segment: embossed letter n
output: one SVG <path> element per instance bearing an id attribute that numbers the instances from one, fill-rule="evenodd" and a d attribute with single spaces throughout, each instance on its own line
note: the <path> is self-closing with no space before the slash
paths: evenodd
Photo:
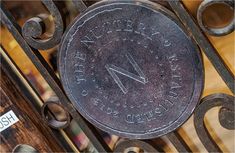
<path id="1" fill-rule="evenodd" d="M 105 67 L 114 80 L 117 84 L 123 93 L 126 94 L 128 91 L 119 78 L 116 73 L 118 73 L 128 77 L 143 84 L 146 84 L 148 81 L 144 74 L 138 65 L 133 58 L 130 53 L 127 53 L 126 56 L 128 60 L 134 68 L 135 70 L 138 74 L 139 75 L 136 75 L 127 71 L 122 68 L 116 66 L 112 64 L 106 64 Z"/>

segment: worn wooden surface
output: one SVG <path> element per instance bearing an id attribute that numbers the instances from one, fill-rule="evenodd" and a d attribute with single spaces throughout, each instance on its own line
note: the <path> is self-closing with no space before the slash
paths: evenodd
<path id="1" fill-rule="evenodd" d="M 14 112 L 19 119 L 19 121 L 14 124 L 0 133 L 0 152 L 11 152 L 19 144 L 26 144 L 31 146 L 40 152 L 62 152 L 64 151 L 56 141 L 53 137 L 50 130 L 42 121 L 37 113 L 33 109 L 28 102 L 16 88 L 3 69 L 1 64 L 0 91 L 1 98 L 0 101 L 0 111 L 1 115 L 2 115 L 11 110 Z"/>

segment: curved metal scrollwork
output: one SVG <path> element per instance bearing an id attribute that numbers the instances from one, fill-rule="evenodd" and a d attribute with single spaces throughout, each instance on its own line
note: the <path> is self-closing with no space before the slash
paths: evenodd
<path id="1" fill-rule="evenodd" d="M 235 105 L 234 100 L 235 100 L 233 96 L 225 94 L 217 93 L 218 94 L 214 94 L 207 96 L 201 100 L 201 103 L 197 108 L 194 115 L 194 123 L 196 131 L 198 135 L 198 136 L 205 147 L 209 152 L 222 152 L 222 150 L 221 150 L 213 139 L 206 127 L 205 123 L 204 122 L 204 118 L 207 111 L 214 107 L 221 106 L 219 113 L 219 121 L 221 125 L 222 126 L 227 129 L 235 129 L 234 120 L 235 113 L 234 109 Z"/>
<path id="2" fill-rule="evenodd" d="M 42 117 L 45 123 L 49 126 L 55 129 L 63 129 L 70 125 L 71 119 L 70 115 L 66 108 L 60 103 L 58 98 L 56 97 L 51 97 L 48 101 L 44 102 L 43 106 L 41 107 L 41 111 Z M 53 109 L 56 112 L 58 113 L 53 113 Z M 60 120 L 57 118 L 63 118 L 63 120 L 60 119 Z M 53 116 L 52 118 L 50 117 Z"/>
<path id="3" fill-rule="evenodd" d="M 129 150 L 127 149 L 133 148 L 137 148 L 143 150 L 143 152 L 150 153 L 154 152 L 155 153 L 159 152 L 159 150 L 158 150 L 154 147 L 148 143 L 144 141 L 138 140 L 122 140 L 121 138 L 117 144 L 114 150 L 115 153 L 117 152 L 118 153 L 123 153 L 127 151 L 127 152 L 134 152 L 136 151 L 132 151 L 130 150 L 128 151 Z"/>
<path id="4" fill-rule="evenodd" d="M 42 2 L 47 8 L 53 17 L 54 19 L 54 24 L 55 28 L 53 35 L 46 39 L 43 39 L 43 40 L 39 38 L 45 31 L 45 24 L 43 21 L 45 18 L 43 16 L 39 17 L 34 17 L 26 21 L 22 29 L 22 34 L 25 39 L 29 45 L 36 49 L 40 49 L 44 50 L 45 49 L 49 49 L 53 47 L 59 43 L 61 39 L 63 32 L 64 27 L 62 17 L 59 10 L 55 4 L 52 0 L 42 0 Z"/>
<path id="5" fill-rule="evenodd" d="M 232 0 L 204 0 L 200 5 L 197 11 L 197 17 L 198 23 L 202 30 L 207 33 L 214 36 L 223 36 L 228 34 L 234 31 L 235 23 L 235 18 L 233 18 L 231 22 L 227 25 L 223 27 L 219 28 L 210 28 L 208 25 L 207 27 L 203 21 L 203 13 L 205 10 L 205 9 L 214 4 L 222 4 L 227 6 L 228 8 L 229 9 L 234 10 L 234 1 Z"/>
<path id="6" fill-rule="evenodd" d="M 1 22 L 6 26 L 31 60 L 59 98 L 61 103 L 49 102 L 44 103 L 41 111 L 44 119 L 47 119 L 47 115 L 44 111 L 49 111 L 47 107 L 53 103 L 63 106 L 67 106 L 66 113 L 67 120 L 60 122 L 57 120 L 47 120 L 51 127 L 59 129 L 65 128 L 70 122 L 72 118 L 79 124 L 96 148 L 100 152 L 110 152 L 110 149 L 99 135 L 99 138 L 95 128 L 84 120 L 71 105 L 65 94 L 64 94 L 59 81 L 55 74 L 41 55 L 36 51 L 29 47 L 29 45 L 36 49 L 49 49 L 60 43 L 64 27 L 62 17 L 55 3 L 51 0 L 42 0 L 42 2 L 47 8 L 54 19 L 54 33 L 48 38 L 44 40 L 42 36 L 46 30 L 46 26 L 44 22 L 46 16 L 42 16 L 34 17 L 26 21 L 22 29 L 23 40 L 20 30 L 18 30 L 18 24 L 14 24 L 15 22 L 8 11 L 2 6 L 0 9 Z M 234 100 L 234 96 L 223 94 L 212 94 L 202 99 L 200 104 L 195 111 L 194 120 L 195 129 L 201 141 L 209 152 L 220 152 L 222 151 L 213 139 L 205 125 L 204 120 L 206 112 L 214 107 L 221 107 L 219 111 L 219 121 L 222 127 L 231 130 L 235 128 L 234 121 L 235 121 Z M 201 31 L 179 1 L 169 1 L 170 5 L 185 25 L 187 29 L 191 29 L 194 37 L 197 41 L 199 45 L 205 52 L 209 58 L 232 92 L 234 92 L 234 76 L 227 67 L 215 49 Z M 164 152 L 156 144 L 152 144 L 153 140 L 120 140 L 117 144 L 113 152 L 125 152 L 130 148 L 135 147 L 146 152 Z M 172 132 L 166 136 L 179 152 L 191 152 L 191 150 L 177 132 Z M 72 0 L 80 12 L 84 11 L 86 8 L 82 0 Z"/>
<path id="7" fill-rule="evenodd" d="M 188 152 L 192 152 L 192 151 L 180 135 L 177 131 L 173 131 L 175 132 L 172 132 L 168 134 L 167 133 L 167 137 L 174 146 L 177 151 L 180 152 L 184 152 L 184 153 Z"/>

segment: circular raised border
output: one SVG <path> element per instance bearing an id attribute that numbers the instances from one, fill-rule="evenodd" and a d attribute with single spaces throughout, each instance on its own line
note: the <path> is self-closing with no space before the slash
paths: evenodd
<path id="1" fill-rule="evenodd" d="M 61 45 L 59 51 L 58 61 L 58 65 L 63 87 L 67 95 L 74 105 L 77 110 L 91 123 L 97 127 L 109 133 L 117 135 L 123 137 L 134 139 L 147 139 L 159 137 L 173 131 L 182 125 L 191 115 L 200 99 L 204 86 L 204 70 L 201 52 L 200 53 L 199 49 L 196 44 L 193 40 L 187 33 L 183 26 L 174 14 L 170 11 L 158 4 L 152 2 L 148 2 L 140 0 L 135 1 L 102 1 L 97 3 L 90 7 L 83 13 L 77 17 L 67 30 L 64 36 L 63 36 Z M 67 46 L 67 42 L 71 41 L 67 37 L 72 28 L 79 22 L 79 20 L 86 17 L 86 15 L 92 13 L 98 9 L 115 4 L 130 5 L 135 5 L 143 7 L 150 9 L 155 12 L 159 12 L 163 14 L 174 22 L 183 32 L 187 38 L 193 42 L 194 48 L 197 53 L 195 53 L 198 59 L 198 63 L 193 63 L 195 64 L 194 71 L 194 75 L 195 80 L 194 89 L 191 100 L 188 105 L 184 111 L 177 120 L 168 126 L 160 130 L 146 133 L 142 134 L 136 133 L 125 132 L 118 130 L 113 129 L 95 120 L 84 110 L 80 107 L 71 93 L 67 80 L 66 76 L 62 75 L 65 71 L 65 62 L 64 58 L 66 54 Z"/>

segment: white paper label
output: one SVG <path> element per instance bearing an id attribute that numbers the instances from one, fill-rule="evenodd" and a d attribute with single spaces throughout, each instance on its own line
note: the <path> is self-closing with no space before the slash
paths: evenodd
<path id="1" fill-rule="evenodd" d="M 0 132 L 1 132 L 9 127 L 19 121 L 19 120 L 15 114 L 11 109 L 10 111 L 1 116 L 0 117 Z"/>

